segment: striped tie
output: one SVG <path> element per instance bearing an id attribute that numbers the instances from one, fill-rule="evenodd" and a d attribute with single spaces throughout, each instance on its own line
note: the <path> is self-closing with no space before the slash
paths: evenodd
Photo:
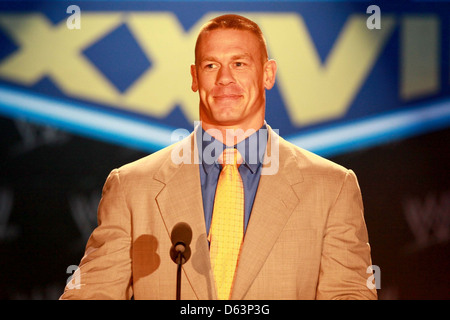
<path id="1" fill-rule="evenodd" d="M 222 170 L 219 177 L 216 192 L 212 220 L 208 238 L 210 242 L 210 247 L 211 263 L 219 299 L 224 300 L 229 299 L 239 255 L 240 249 L 244 234 L 244 192 L 242 180 L 238 170 L 240 155 L 238 151 L 234 149 L 225 149 L 222 155 Z"/>

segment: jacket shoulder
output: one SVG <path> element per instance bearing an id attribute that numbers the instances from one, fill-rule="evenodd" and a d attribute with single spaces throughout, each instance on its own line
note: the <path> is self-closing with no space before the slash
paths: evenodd
<path id="1" fill-rule="evenodd" d="M 145 175 L 147 176 L 153 172 L 155 172 L 171 157 L 171 153 L 173 149 L 173 145 L 166 147 L 144 157 L 136 160 L 132 162 L 126 164 L 116 169 L 122 175 L 134 175 L 132 176 L 141 175 Z"/>
<path id="2" fill-rule="evenodd" d="M 286 158 L 296 162 L 303 174 L 331 174 L 344 175 L 350 170 L 343 166 L 321 156 L 300 147 L 280 137 L 280 155 L 285 154 L 291 155 Z"/>

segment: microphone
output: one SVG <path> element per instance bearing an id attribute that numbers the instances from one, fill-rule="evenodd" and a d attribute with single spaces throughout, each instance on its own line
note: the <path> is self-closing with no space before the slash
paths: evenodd
<path id="1" fill-rule="evenodd" d="M 191 255 L 190 245 L 192 238 L 192 231 L 189 225 L 184 222 L 180 222 L 175 225 L 172 230 L 171 235 L 171 239 L 172 245 L 170 249 L 170 256 L 172 260 L 177 264 L 177 270 L 176 293 L 176 300 L 180 300 L 181 286 L 181 266 L 188 261 Z"/>
<path id="2" fill-rule="evenodd" d="M 170 250 L 170 256 L 173 261 L 177 264 L 182 264 L 186 263 L 189 259 L 191 255 L 190 245 L 192 238 L 192 231 L 189 225 L 184 222 L 180 222 L 175 225 L 172 230 L 171 235 L 172 246 Z"/>

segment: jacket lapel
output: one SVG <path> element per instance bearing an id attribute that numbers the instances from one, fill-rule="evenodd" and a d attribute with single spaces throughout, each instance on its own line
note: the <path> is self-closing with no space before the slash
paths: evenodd
<path id="1" fill-rule="evenodd" d="M 210 258 L 205 225 L 199 171 L 198 165 L 193 160 L 195 155 L 193 151 L 195 146 L 195 131 L 189 138 L 182 141 L 173 148 L 177 151 L 182 150 L 185 152 L 191 152 L 190 156 L 184 158 L 185 163 L 175 164 L 172 157 L 168 157 L 167 161 L 161 168 L 154 178 L 165 184 L 156 198 L 162 218 L 166 226 L 169 239 L 171 231 L 176 224 L 180 222 L 186 222 L 192 229 L 192 238 L 191 247 L 192 255 L 188 262 L 182 266 L 187 279 L 198 298 L 202 300 L 216 298 L 215 286 L 210 264 Z"/>
<path id="2" fill-rule="evenodd" d="M 272 131 L 269 126 L 269 132 L 270 132 L 268 145 L 265 157 L 266 159 L 269 152 L 272 161 L 278 161 L 279 166 L 276 173 L 269 168 L 275 163 L 264 164 L 263 167 L 266 171 L 262 173 L 248 227 L 246 233 L 241 251 L 234 284 L 231 299 L 238 300 L 243 298 L 263 265 L 279 235 L 291 214 L 298 203 L 298 198 L 292 187 L 304 179 L 300 176 L 293 176 L 292 172 L 299 172 L 297 164 L 293 155 L 285 148 L 281 138 Z"/>

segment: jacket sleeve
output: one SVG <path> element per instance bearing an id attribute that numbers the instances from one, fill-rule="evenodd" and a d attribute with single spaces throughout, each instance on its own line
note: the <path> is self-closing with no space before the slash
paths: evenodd
<path id="1" fill-rule="evenodd" d="M 367 230 L 364 218 L 364 213 L 361 192 L 355 174 L 350 169 L 346 174 L 339 193 L 329 212 L 324 235 L 319 279 L 316 299 L 377 299 L 376 289 L 368 281 L 372 275 L 366 272 L 371 263 L 370 249 Z"/>
<path id="2" fill-rule="evenodd" d="M 132 295 L 131 233 L 131 218 L 124 194 L 121 189 L 119 171 L 116 169 L 111 172 L 104 185 L 101 199 L 98 210 L 98 225 L 89 238 L 84 255 L 77 270 L 73 274 L 72 281 L 67 284 L 60 300 L 79 299 L 83 300 L 94 299 L 130 299 Z"/>

